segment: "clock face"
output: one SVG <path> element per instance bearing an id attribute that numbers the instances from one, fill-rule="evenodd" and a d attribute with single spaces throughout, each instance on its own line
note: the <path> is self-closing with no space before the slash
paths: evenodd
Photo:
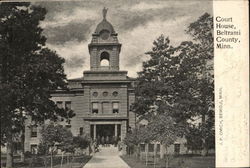
<path id="1" fill-rule="evenodd" d="M 103 40 L 107 40 L 109 38 L 110 34 L 108 30 L 105 30 L 101 31 L 100 35 Z"/>

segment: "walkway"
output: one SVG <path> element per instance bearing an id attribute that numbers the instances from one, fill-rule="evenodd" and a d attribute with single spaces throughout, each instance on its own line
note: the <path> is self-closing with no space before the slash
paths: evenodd
<path id="1" fill-rule="evenodd" d="M 84 167 L 85 168 L 130 168 L 119 156 L 119 152 L 117 148 L 112 146 L 110 147 L 99 147 L 100 151 L 94 154 L 94 155 L 91 159 Z"/>

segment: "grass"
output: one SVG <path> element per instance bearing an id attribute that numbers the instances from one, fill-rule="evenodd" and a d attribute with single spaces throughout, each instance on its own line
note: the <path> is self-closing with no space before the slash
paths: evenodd
<path id="1" fill-rule="evenodd" d="M 167 168 L 214 168 L 215 166 L 215 157 L 213 156 L 208 156 L 204 157 L 200 156 L 191 156 L 184 155 L 186 156 L 178 156 L 174 157 L 170 160 L 169 167 Z M 146 163 L 145 159 L 142 159 L 136 158 L 133 156 L 124 155 L 124 156 L 120 157 L 132 168 L 143 168 L 148 167 L 146 168 L 165 168 L 166 166 L 166 161 L 163 159 L 155 159 L 157 160 L 156 165 L 154 165 L 153 160 L 154 159 L 150 158 L 147 166 L 146 167 Z"/>
<path id="2" fill-rule="evenodd" d="M 17 159 L 21 157 L 18 157 L 16 155 L 16 159 L 14 159 L 14 167 L 17 168 L 43 168 L 45 167 L 44 163 L 44 157 L 40 157 L 40 156 L 29 158 L 25 158 L 25 160 L 24 162 L 20 162 L 20 159 Z M 65 155 L 63 162 L 62 168 L 82 168 L 91 158 L 91 156 L 85 155 L 82 155 L 78 156 L 74 156 L 74 160 L 72 155 L 67 158 Z M 61 156 L 59 155 L 53 157 L 53 168 L 61 168 Z M 6 157 L 2 156 L 1 157 L 1 167 L 5 168 L 4 167 L 6 166 Z M 50 168 L 50 156 L 47 156 L 47 167 Z"/>

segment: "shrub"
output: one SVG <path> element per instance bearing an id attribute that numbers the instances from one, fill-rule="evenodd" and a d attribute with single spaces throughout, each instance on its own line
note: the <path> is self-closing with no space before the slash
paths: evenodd
<path id="1" fill-rule="evenodd" d="M 24 153 L 25 157 L 30 158 L 31 158 L 32 154 L 30 151 L 27 151 Z"/>

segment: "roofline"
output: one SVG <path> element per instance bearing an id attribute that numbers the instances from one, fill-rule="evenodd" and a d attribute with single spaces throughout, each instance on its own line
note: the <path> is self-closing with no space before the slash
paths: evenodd
<path id="1" fill-rule="evenodd" d="M 92 32 L 92 36 L 99 36 L 99 33 L 94 32 L 93 34 Z M 118 33 L 114 32 L 116 33 L 111 33 L 111 35 L 118 36 Z"/>
<path id="2" fill-rule="evenodd" d="M 128 120 L 128 117 L 118 116 L 112 116 L 114 117 L 110 116 L 89 116 L 87 117 L 83 117 L 84 120 Z"/>
<path id="3" fill-rule="evenodd" d="M 117 71 L 111 70 L 87 70 L 82 73 L 91 74 L 101 74 L 110 73 L 115 74 L 113 73 L 117 74 L 122 73 L 126 73 L 129 71 L 121 70 L 123 71 L 115 70 Z"/>
<path id="4" fill-rule="evenodd" d="M 89 84 L 102 83 L 106 83 L 104 84 L 111 83 L 131 83 L 131 81 L 127 80 L 85 80 L 81 82 L 84 84 Z"/>
<path id="5" fill-rule="evenodd" d="M 84 80 L 84 78 L 80 79 L 67 79 L 67 81 L 74 81 L 79 82 Z"/>
<path id="6" fill-rule="evenodd" d="M 88 44 L 88 46 L 89 48 L 93 46 L 117 46 L 121 47 L 123 45 L 120 43 L 92 43 Z"/>
<path id="7" fill-rule="evenodd" d="M 51 94 L 56 93 L 69 93 L 76 92 L 80 92 L 84 91 L 84 88 L 70 88 L 66 90 L 62 89 L 51 90 L 50 92 Z"/>

